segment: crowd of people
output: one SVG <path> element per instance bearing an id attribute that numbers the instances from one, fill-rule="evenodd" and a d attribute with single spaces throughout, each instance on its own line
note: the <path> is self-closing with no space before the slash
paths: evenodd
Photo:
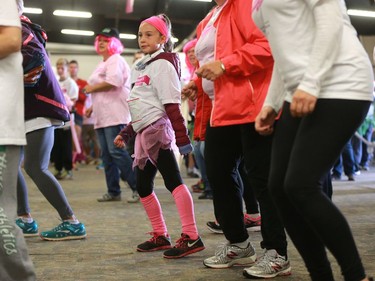
<path id="1" fill-rule="evenodd" d="M 77 60 L 57 59 L 55 75 L 45 48 L 47 37 L 44 29 L 23 15 L 23 0 L 7 0 L 0 10 L 0 58 L 4 60 L 1 90 L 7 94 L 0 106 L 2 112 L 0 142 L 0 216 L 7 224 L 12 238 L 0 251 L 0 280 L 36 281 L 33 265 L 28 255 L 24 237 L 38 236 L 47 241 L 86 239 L 86 229 L 73 212 L 60 181 L 73 178 L 74 164 L 80 161 L 103 165 L 107 191 L 97 201 L 101 203 L 122 200 L 121 179 L 132 189 L 127 202 L 142 204 L 151 227 L 151 238 L 137 245 L 136 250 L 145 253 L 163 250 L 163 258 L 176 259 L 202 251 L 205 247 L 196 222 L 192 192 L 201 191 L 199 198 L 212 200 L 215 220 L 207 222 L 207 228 L 216 233 L 222 233 L 225 240 L 203 263 L 207 268 L 228 268 L 234 266 L 244 266 L 243 275 L 249 279 L 272 278 L 292 274 L 292 262 L 288 256 L 288 235 L 301 256 L 312 281 L 334 281 L 327 250 L 336 258 L 345 281 L 371 281 L 364 268 L 348 223 L 331 199 L 332 191 L 331 177 L 339 180 L 343 171 L 352 181 L 356 172 L 368 169 L 372 156 L 354 132 L 371 142 L 373 126 L 374 77 L 370 61 L 351 24 L 343 0 L 291 0 L 281 3 L 270 0 L 215 0 L 216 5 L 196 27 L 196 37 L 183 46 L 188 74 L 185 80 L 181 77 L 181 65 L 179 55 L 173 51 L 171 20 L 164 14 L 154 15 L 140 22 L 138 33 L 139 51 L 131 68 L 121 55 L 124 49 L 117 28 L 107 27 L 96 35 L 94 45 L 100 61 L 86 82 L 79 78 Z M 31 214 L 24 172 L 28 174 L 42 194 L 58 213 L 61 223 L 51 230 L 41 231 Z M 154 179 L 159 171 L 176 206 L 181 225 L 181 236 L 173 243 L 166 224 L 160 202 L 154 190 Z M 189 190 L 181 175 L 180 158 L 185 156 L 187 175 L 200 178 L 198 185 Z M 249 230 L 260 231 L 262 253 L 256 253 Z M 55 170 L 54 175 L 50 170 L 51 162 Z M 354 161 L 347 165 L 348 157 Z"/>

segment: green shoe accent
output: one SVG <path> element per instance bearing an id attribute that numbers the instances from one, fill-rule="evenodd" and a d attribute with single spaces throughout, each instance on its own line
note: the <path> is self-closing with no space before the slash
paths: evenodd
<path id="1" fill-rule="evenodd" d="M 56 227 L 49 231 L 45 231 L 40 233 L 40 235 L 41 239 L 51 241 L 73 240 L 82 239 L 86 238 L 86 232 L 85 227 L 82 223 L 74 224 L 69 223 L 71 222 L 64 221 Z"/>

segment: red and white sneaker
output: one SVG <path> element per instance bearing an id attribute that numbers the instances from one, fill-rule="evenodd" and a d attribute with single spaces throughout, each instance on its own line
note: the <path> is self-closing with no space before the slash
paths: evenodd
<path id="1" fill-rule="evenodd" d="M 244 219 L 245 227 L 246 227 L 248 231 L 260 231 L 261 229 L 261 216 L 259 215 L 258 217 L 254 218 L 249 215 L 250 214 L 246 214 L 244 215 Z"/>

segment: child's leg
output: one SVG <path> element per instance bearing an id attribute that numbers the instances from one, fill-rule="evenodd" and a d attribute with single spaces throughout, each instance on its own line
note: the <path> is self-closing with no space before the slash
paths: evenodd
<path id="1" fill-rule="evenodd" d="M 155 166 L 148 161 L 146 165 L 143 170 L 142 170 L 137 167 L 137 173 L 136 171 L 137 179 L 137 189 L 140 196 L 140 200 L 143 205 L 147 215 L 151 223 L 153 230 L 155 234 L 168 236 L 167 229 L 159 201 L 156 195 L 153 191 L 154 180 L 157 170 Z"/>
<path id="2" fill-rule="evenodd" d="M 164 150 L 160 149 L 157 164 L 158 168 L 163 177 L 165 184 L 167 188 L 172 194 L 176 203 L 177 208 L 179 213 L 182 226 L 182 232 L 188 235 L 192 239 L 197 239 L 199 235 L 197 229 L 195 220 L 193 200 L 189 191 L 185 184 L 183 183 L 177 163 L 177 162 L 173 153 L 172 150 Z"/>

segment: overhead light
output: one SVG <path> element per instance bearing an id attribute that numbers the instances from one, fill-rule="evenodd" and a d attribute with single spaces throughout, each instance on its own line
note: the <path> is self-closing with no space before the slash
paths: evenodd
<path id="1" fill-rule="evenodd" d="M 39 8 L 24 7 L 23 12 L 23 13 L 36 14 L 42 14 L 43 12 L 43 10 Z"/>
<path id="2" fill-rule="evenodd" d="M 126 39 L 133 40 L 137 38 L 138 37 L 134 34 L 119 33 L 121 34 L 119 35 L 121 39 Z"/>
<path id="3" fill-rule="evenodd" d="M 93 31 L 81 30 L 65 29 L 62 29 L 61 32 L 63 34 L 74 35 L 89 36 L 93 36 L 95 33 Z"/>
<path id="4" fill-rule="evenodd" d="M 79 11 L 60 10 L 59 10 L 55 10 L 53 13 L 53 15 L 58 16 L 72 17 L 85 18 L 91 18 L 92 16 L 91 12 Z"/>
<path id="5" fill-rule="evenodd" d="M 171 39 L 173 43 L 176 43 L 180 40 L 178 38 L 174 37 L 171 38 Z"/>
<path id="6" fill-rule="evenodd" d="M 375 12 L 373 11 L 361 10 L 349 9 L 348 8 L 347 13 L 352 16 L 369 17 L 375 17 Z"/>

